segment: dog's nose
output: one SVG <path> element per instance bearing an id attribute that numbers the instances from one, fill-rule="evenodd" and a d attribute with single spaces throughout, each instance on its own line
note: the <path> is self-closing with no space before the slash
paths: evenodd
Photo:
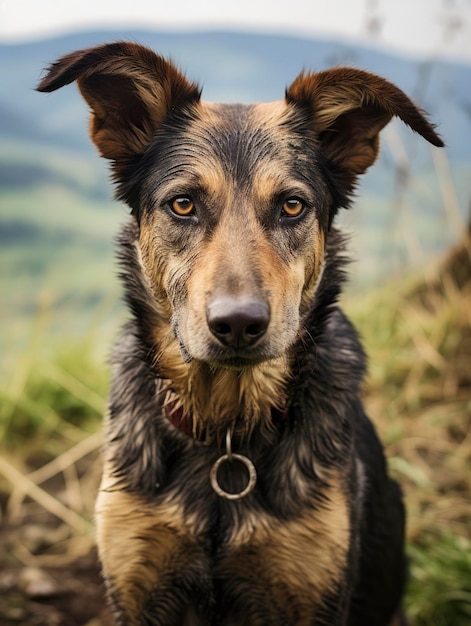
<path id="1" fill-rule="evenodd" d="M 238 348 L 248 347 L 256 343 L 265 333 L 268 327 L 270 319 L 269 309 L 266 303 L 256 298 L 243 298 L 221 297 L 209 304 L 207 311 L 207 323 L 211 332 L 223 345 Z"/>

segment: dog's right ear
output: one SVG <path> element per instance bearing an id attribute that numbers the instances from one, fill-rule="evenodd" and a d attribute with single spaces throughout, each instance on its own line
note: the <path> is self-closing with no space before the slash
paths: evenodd
<path id="1" fill-rule="evenodd" d="M 64 56 L 50 66 L 36 89 L 42 92 L 51 92 L 76 80 L 80 91 L 91 108 L 90 135 L 102 156 L 123 165 L 132 157 L 143 153 L 150 143 L 156 131 L 162 124 L 169 111 L 187 103 L 200 101 L 200 91 L 197 85 L 188 81 L 173 65 L 147 48 L 137 44 L 125 42 L 117 42 L 74 52 Z"/>

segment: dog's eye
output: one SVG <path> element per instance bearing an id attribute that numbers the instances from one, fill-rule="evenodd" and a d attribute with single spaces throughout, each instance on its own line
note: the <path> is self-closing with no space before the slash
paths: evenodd
<path id="1" fill-rule="evenodd" d="M 296 197 L 290 197 L 283 203 L 282 212 L 284 216 L 291 217 L 297 217 L 304 211 L 305 205 L 303 201 Z"/>
<path id="2" fill-rule="evenodd" d="M 184 217 L 189 216 L 194 214 L 195 210 L 195 206 L 193 201 L 190 197 L 184 196 L 178 196 L 172 200 L 169 204 L 172 211 L 178 216 Z"/>

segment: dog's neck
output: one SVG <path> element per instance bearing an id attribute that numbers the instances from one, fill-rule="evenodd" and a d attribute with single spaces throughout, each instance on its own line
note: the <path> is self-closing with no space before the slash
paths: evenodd
<path id="1" fill-rule="evenodd" d="M 187 363 L 174 359 L 172 364 L 166 349 L 166 358 L 162 357 L 155 365 L 158 372 L 165 377 L 162 388 L 167 390 L 165 404 L 167 416 L 174 425 L 198 438 L 211 439 L 215 436 L 219 437 L 230 427 L 235 427 L 242 436 L 249 436 L 254 429 L 266 432 L 273 428 L 273 413 L 283 411 L 285 404 L 285 389 L 289 368 L 285 357 L 260 364 L 240 371 L 220 368 L 212 368 L 205 364 L 194 361 Z"/>

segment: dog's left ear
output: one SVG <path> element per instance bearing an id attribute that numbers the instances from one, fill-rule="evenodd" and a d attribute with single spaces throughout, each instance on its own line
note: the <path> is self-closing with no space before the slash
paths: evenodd
<path id="1" fill-rule="evenodd" d="M 286 99 L 288 103 L 309 108 L 313 127 L 318 135 L 323 153 L 334 168 L 337 179 L 347 192 L 353 191 L 357 176 L 365 172 L 376 160 L 379 149 L 379 133 L 394 115 L 398 117 L 433 145 L 442 147 L 444 144 L 421 110 L 397 87 L 380 77 L 367 72 L 351 68 L 336 68 L 313 74 L 300 74 L 286 91 Z"/>

